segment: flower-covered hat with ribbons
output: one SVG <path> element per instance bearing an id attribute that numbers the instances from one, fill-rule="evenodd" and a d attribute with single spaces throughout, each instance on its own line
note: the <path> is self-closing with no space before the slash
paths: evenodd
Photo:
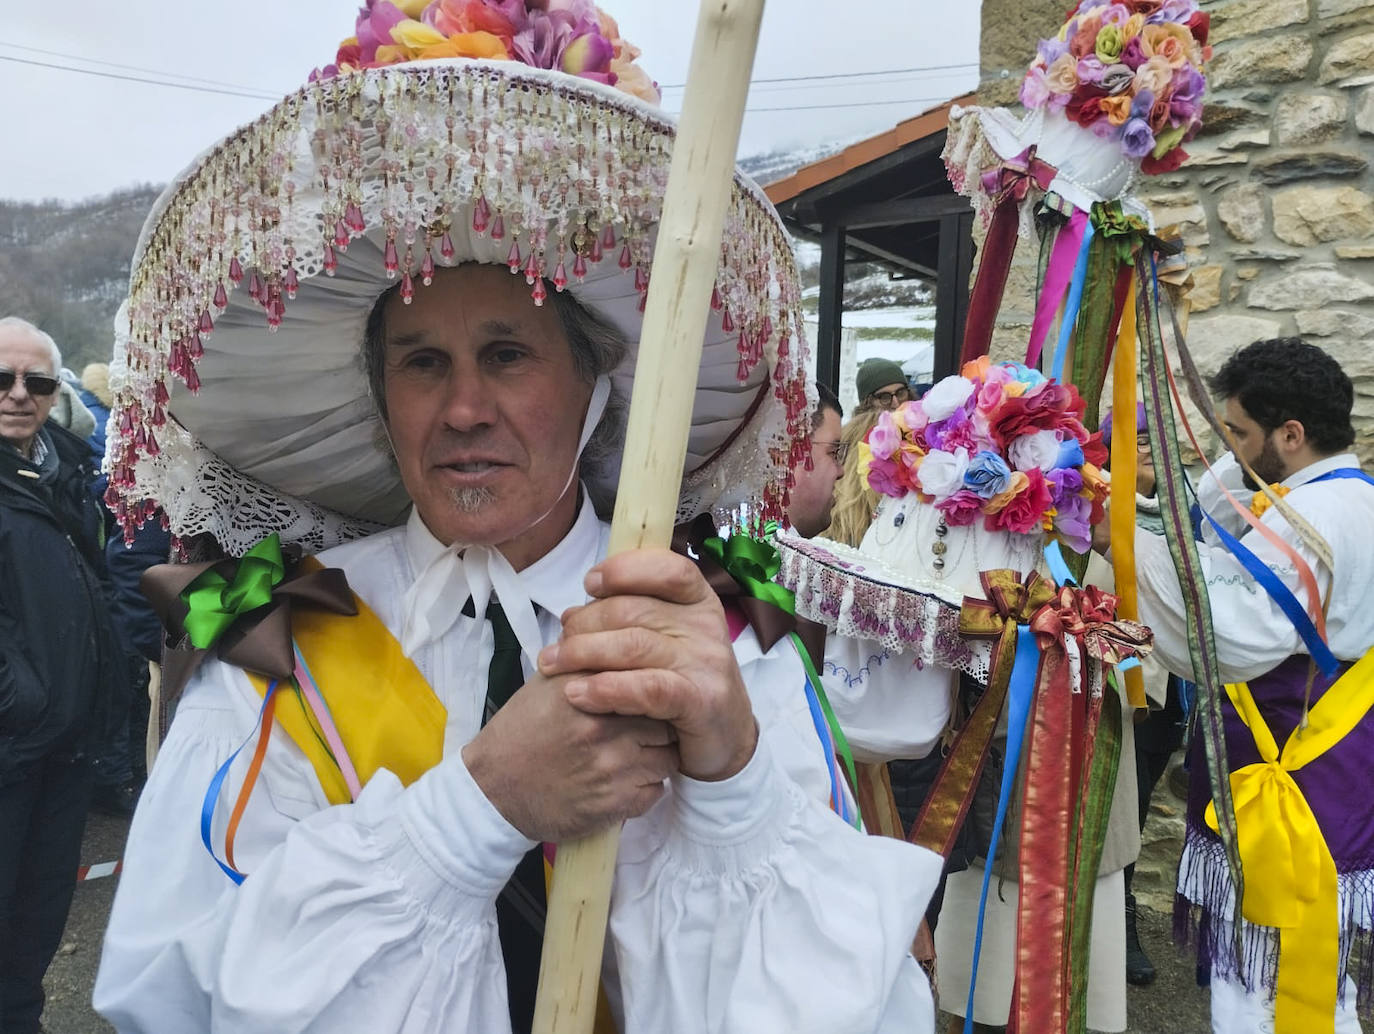
<path id="1" fill-rule="evenodd" d="M 675 129 L 614 21 L 588 0 L 369 0 L 356 17 L 355 32 L 305 86 L 203 154 L 164 191 L 145 225 L 134 256 L 129 299 L 116 318 L 109 503 L 127 530 L 161 512 L 179 538 L 208 533 L 230 554 L 241 555 L 272 531 L 312 552 L 401 520 L 410 504 L 388 453 L 357 357 L 367 313 L 388 288 L 407 301 L 430 283 L 439 267 L 467 262 L 504 266 L 527 283 L 535 306 L 563 290 L 625 333 L 632 346 L 613 383 L 628 398 Z M 751 501 L 776 514 L 786 505 L 793 461 L 804 460 L 814 395 L 802 325 L 801 293 L 788 237 L 762 191 L 737 171 L 713 291 L 678 509 L 678 519 Z M 605 467 L 593 498 L 613 496 L 618 473 L 616 461 Z"/>
<path id="2" fill-rule="evenodd" d="M 875 493 L 899 499 L 911 494 L 938 508 L 949 526 L 962 526 L 981 522 L 986 530 L 1024 534 L 1052 532 L 1080 554 L 1090 546 L 1091 526 L 1102 519 L 1107 483 L 1100 469 L 1108 457 L 1099 433 L 1089 433 L 1083 424 L 1084 404 L 1076 389 L 1019 363 L 993 364 L 985 356 L 936 384 L 921 398 L 882 415 L 860 447 L 861 468 Z"/>

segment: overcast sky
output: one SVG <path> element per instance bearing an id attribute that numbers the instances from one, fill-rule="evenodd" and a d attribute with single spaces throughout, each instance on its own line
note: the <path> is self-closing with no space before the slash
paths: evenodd
<path id="1" fill-rule="evenodd" d="M 331 61 L 338 42 L 352 33 L 357 0 L 275 0 L 246 4 L 190 0 L 51 0 L 19 3 L 6 0 L 0 44 L 0 198 L 76 200 L 142 182 L 165 183 L 205 147 L 255 117 L 304 81 L 311 69 Z M 768 0 L 740 153 L 845 142 L 877 132 L 976 85 L 979 4 L 938 0 Z M 684 83 L 698 5 L 692 0 L 604 0 L 602 6 L 618 19 L 624 37 L 642 48 L 641 66 L 664 87 Z M 229 96 L 40 67 L 36 63 L 93 69 L 115 76 L 173 79 L 200 87 L 254 95 Z M 805 83 L 796 77 L 916 70 Z M 665 108 L 676 111 L 683 91 L 664 90 Z"/>

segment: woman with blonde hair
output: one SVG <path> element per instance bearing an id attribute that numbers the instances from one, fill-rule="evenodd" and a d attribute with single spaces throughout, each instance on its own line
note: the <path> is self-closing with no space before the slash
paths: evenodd
<path id="1" fill-rule="evenodd" d="M 857 548 L 868 528 L 878 503 L 877 494 L 869 486 L 859 469 L 858 445 L 873 427 L 884 410 L 874 407 L 861 406 L 844 426 L 840 434 L 841 452 L 845 455 L 844 472 L 835 487 L 830 526 L 822 533 L 825 537 Z"/>

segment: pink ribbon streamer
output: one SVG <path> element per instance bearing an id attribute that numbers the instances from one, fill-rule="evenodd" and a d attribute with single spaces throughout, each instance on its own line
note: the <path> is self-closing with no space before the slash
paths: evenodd
<path id="1" fill-rule="evenodd" d="M 1027 366 L 1037 366 L 1050 325 L 1063 301 L 1070 283 L 1088 221 L 1088 214 L 1082 210 L 1075 210 L 1068 223 L 1059 233 L 1054 244 L 1032 327 L 1025 362 Z"/>
<path id="2" fill-rule="evenodd" d="M 298 648 L 296 652 L 295 678 L 331 752 L 349 791 L 351 799 L 356 801 L 361 793 L 361 783 L 333 719 L 316 686 L 303 657 Z"/>

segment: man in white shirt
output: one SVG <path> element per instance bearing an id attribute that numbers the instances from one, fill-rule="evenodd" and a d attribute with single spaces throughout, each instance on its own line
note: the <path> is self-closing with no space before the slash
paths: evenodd
<path id="1" fill-rule="evenodd" d="M 1307 564 L 1326 603 L 1327 642 L 1343 673 L 1374 646 L 1374 611 L 1366 601 L 1374 570 L 1368 535 L 1374 524 L 1374 485 L 1351 453 L 1353 386 L 1336 361 L 1322 350 L 1293 338 L 1253 343 L 1229 358 L 1212 381 L 1240 457 L 1327 541 L 1335 566 L 1329 570 L 1277 509 L 1255 501 L 1263 523 Z M 1305 608 L 1310 603 L 1293 559 L 1252 529 L 1239 542 L 1258 559 L 1251 568 L 1219 544 L 1215 527 L 1208 524 L 1198 551 L 1209 597 L 1222 678 L 1229 683 L 1244 682 L 1279 751 L 1288 751 L 1289 736 L 1317 710 L 1335 679 L 1315 669 L 1306 640 L 1252 571 L 1266 567 Z M 1201 923 L 1201 949 L 1211 968 L 1214 1031 L 1315 1030 L 1316 1026 L 1285 1026 L 1285 965 L 1293 966 L 1294 953 L 1277 952 L 1277 931 L 1264 924 L 1244 922 L 1242 956 L 1238 959 L 1230 916 L 1234 893 L 1220 842 L 1203 816 L 1211 797 L 1198 738 L 1193 742 L 1187 838 L 1179 876 L 1180 909 Z M 1374 914 L 1367 888 L 1374 877 L 1374 830 L 1365 804 L 1348 792 L 1374 778 L 1374 716 L 1354 715 L 1349 733 L 1289 774 L 1316 820 L 1338 873 L 1341 957 L 1336 965 L 1335 920 L 1321 943 L 1334 954 L 1316 982 L 1328 986 L 1327 1009 L 1339 988 L 1335 1030 L 1356 1032 L 1355 984 L 1343 975 L 1351 943 L 1369 941 Z M 1180 676 L 1192 677 L 1183 600 L 1165 539 L 1140 531 L 1136 541 L 1141 618 L 1155 633 L 1155 655 Z M 1241 721 L 1229 690 L 1222 703 L 1233 790 L 1242 767 L 1264 768 L 1255 730 Z M 1249 859 L 1245 876 L 1247 912 L 1266 880 Z M 1298 867 L 1303 893 L 1315 892 L 1319 876 L 1310 866 Z M 1233 535 L 1238 532 L 1224 501 L 1213 515 Z M 1303 1014 L 1330 1031 L 1332 1011 Z M 1274 1025 L 1276 983 L 1280 993 L 1279 1026 Z M 1285 926 L 1285 943 L 1296 943 L 1294 931 Z M 1240 818 L 1242 844 L 1251 820 Z M 1214 481 L 1210 499 L 1221 498 Z M 1245 475 L 1248 489 L 1261 487 Z"/>
<path id="2" fill-rule="evenodd" d="M 237 865 L 249 876 L 235 887 L 197 839 L 194 828 L 216 770 L 253 731 L 263 702 L 239 669 L 208 661 L 188 689 L 134 821 L 94 1000 L 120 1031 L 501 1031 L 524 1024 L 530 1002 L 513 1000 L 501 975 L 512 963 L 495 901 L 537 844 L 579 837 L 626 819 L 612 907 L 606 986 L 624 1031 L 933 1031 L 931 990 L 907 951 L 941 864 L 935 854 L 852 830 L 802 787 L 825 785 L 826 757 L 788 716 L 802 697 L 803 667 L 785 640 L 765 653 L 748 628 L 732 638 L 720 604 L 690 560 L 664 551 L 635 551 L 604 561 L 607 537 L 576 477 L 586 432 L 599 425 L 606 366 L 568 331 L 577 301 L 550 291 L 554 305 L 532 307 L 525 284 L 494 265 L 444 270 L 410 303 L 387 291 L 369 318 L 364 357 L 404 484 L 415 505 L 407 524 L 322 553 L 400 642 L 446 710 L 443 760 L 408 786 L 379 770 L 354 803 L 332 807 L 297 744 L 275 735 L 237 829 Z M 499 630 L 485 603 L 498 596 L 520 650 L 525 684 L 484 723 Z M 223 843 L 225 815 L 213 810 L 207 841 Z M 243 758 L 228 765 L 228 786 L 244 782 Z"/>

